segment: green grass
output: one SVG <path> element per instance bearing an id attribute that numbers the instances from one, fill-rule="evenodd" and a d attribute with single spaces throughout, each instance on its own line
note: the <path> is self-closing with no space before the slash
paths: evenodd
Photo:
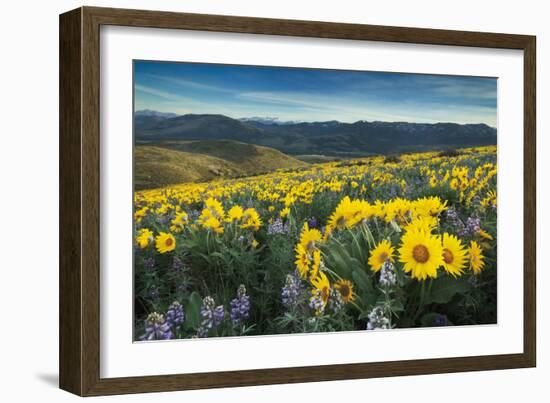
<path id="1" fill-rule="evenodd" d="M 136 190 L 162 187 L 166 185 L 189 182 L 201 182 L 219 178 L 226 178 L 256 175 L 280 169 L 307 167 L 307 163 L 286 155 L 275 149 L 228 140 L 205 140 L 203 141 L 170 141 L 144 144 L 135 146 L 134 162 L 135 166 L 135 186 Z"/>

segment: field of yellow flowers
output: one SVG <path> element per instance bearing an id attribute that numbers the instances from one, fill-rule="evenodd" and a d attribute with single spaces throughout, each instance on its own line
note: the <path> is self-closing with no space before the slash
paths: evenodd
<path id="1" fill-rule="evenodd" d="M 488 146 L 442 153 L 430 152 L 388 157 L 383 156 L 310 165 L 296 170 L 278 171 L 260 176 L 184 184 L 135 193 L 134 206 L 135 243 L 135 339 L 139 340 L 383 329 L 496 323 L 496 146 Z"/>

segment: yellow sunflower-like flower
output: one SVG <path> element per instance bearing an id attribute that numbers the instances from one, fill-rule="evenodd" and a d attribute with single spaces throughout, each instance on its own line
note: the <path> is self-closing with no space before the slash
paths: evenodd
<path id="1" fill-rule="evenodd" d="M 171 221 L 171 225 L 170 230 L 174 232 L 181 232 L 184 227 L 187 223 L 188 221 L 188 217 L 187 213 L 182 211 L 176 214 L 175 218 Z"/>
<path id="2" fill-rule="evenodd" d="M 327 276 L 323 272 L 319 272 L 317 277 L 311 278 L 311 283 L 314 288 L 312 291 L 312 296 L 314 297 L 319 296 L 324 305 L 326 305 L 328 301 L 330 294 L 330 282 Z"/>
<path id="3" fill-rule="evenodd" d="M 407 231 L 421 230 L 430 233 L 437 227 L 438 221 L 437 217 L 429 216 L 418 216 L 413 218 L 409 223 L 405 225 L 404 230 Z"/>
<path id="4" fill-rule="evenodd" d="M 237 221 L 241 219 L 242 218 L 244 213 L 242 207 L 241 207 L 237 205 L 235 206 L 234 206 L 228 211 L 228 215 L 227 220 L 229 222 Z"/>
<path id="5" fill-rule="evenodd" d="M 297 244 L 295 248 L 296 256 L 295 264 L 299 273 L 302 278 L 306 278 L 310 268 L 310 259 L 306 250 L 301 244 Z"/>
<path id="6" fill-rule="evenodd" d="M 212 230 L 217 233 L 220 234 L 224 232 L 224 228 L 222 225 L 221 221 L 217 218 L 213 216 L 211 216 L 205 220 L 201 222 L 201 223 L 204 228 Z"/>
<path id="7" fill-rule="evenodd" d="M 413 207 L 418 215 L 423 216 L 428 216 L 432 215 L 435 216 L 446 210 L 447 210 L 447 199 L 443 203 L 439 197 L 424 197 L 417 200 L 413 202 Z"/>
<path id="8" fill-rule="evenodd" d="M 343 302 L 347 304 L 348 302 L 352 301 L 355 297 L 355 295 L 353 289 L 353 285 L 349 280 L 345 279 L 341 279 L 335 283 L 335 287 L 339 292 L 342 297 Z"/>
<path id="9" fill-rule="evenodd" d="M 286 207 L 280 211 L 279 214 L 280 217 L 283 218 L 289 215 L 290 213 L 290 208 L 288 207 Z"/>
<path id="10" fill-rule="evenodd" d="M 487 194 L 485 198 L 480 202 L 480 205 L 485 209 L 489 208 L 490 206 L 495 207 L 497 206 L 497 196 L 495 191 L 491 190 Z"/>
<path id="11" fill-rule="evenodd" d="M 313 260 L 310 273 L 310 277 L 315 277 L 318 275 L 321 262 L 321 254 L 320 250 L 315 250 L 313 253 Z"/>
<path id="12" fill-rule="evenodd" d="M 310 229 L 307 222 L 305 222 L 302 231 L 300 235 L 300 239 L 299 243 L 308 253 L 312 253 L 316 248 L 316 243 L 320 242 L 322 238 L 321 232 L 314 228 Z"/>
<path id="13" fill-rule="evenodd" d="M 222 204 L 217 200 L 213 198 L 210 198 L 205 201 L 206 208 L 210 209 L 215 216 L 219 217 L 223 217 L 224 215 L 224 210 Z"/>
<path id="14" fill-rule="evenodd" d="M 333 213 L 329 218 L 327 228 L 327 232 L 331 232 L 328 229 L 333 230 L 339 230 L 347 227 L 351 218 L 353 211 L 352 203 L 350 198 L 346 195 L 340 202 Z"/>
<path id="15" fill-rule="evenodd" d="M 136 223 L 140 223 L 143 218 L 147 215 L 149 209 L 148 207 L 144 207 L 140 209 L 135 211 L 134 216 Z"/>
<path id="16" fill-rule="evenodd" d="M 437 278 L 437 270 L 443 263 L 443 250 L 440 238 L 425 231 L 419 230 L 405 232 L 401 240 L 403 244 L 399 250 L 400 256 L 400 262 L 404 263 L 404 271 L 411 274 L 412 277 L 418 280 L 424 280 L 429 277 L 433 278 Z"/>
<path id="17" fill-rule="evenodd" d="M 366 220 L 373 216 L 373 207 L 367 201 L 363 200 L 353 200 L 351 203 L 351 209 L 347 225 L 348 227 L 352 227 L 360 223 L 364 220 Z"/>
<path id="18" fill-rule="evenodd" d="M 176 246 L 176 241 L 173 235 L 169 233 L 161 232 L 155 239 L 155 245 L 158 252 L 162 254 L 169 252 L 174 250 Z"/>
<path id="19" fill-rule="evenodd" d="M 377 272 L 381 269 L 385 262 L 389 260 L 393 262 L 394 260 L 393 256 L 394 252 L 394 249 L 391 244 L 388 240 L 383 240 L 371 251 L 368 263 L 370 266 L 372 271 Z"/>
<path id="20" fill-rule="evenodd" d="M 388 223 L 394 220 L 399 223 L 405 222 L 409 214 L 411 207 L 411 203 L 409 200 L 398 198 L 388 202 L 383 206 L 384 220 Z"/>
<path id="21" fill-rule="evenodd" d="M 136 242 L 141 249 L 142 249 L 146 248 L 153 239 L 153 232 L 148 229 L 144 228 L 139 230 L 137 235 L 136 238 Z"/>
<path id="22" fill-rule="evenodd" d="M 489 240 L 493 240 L 494 238 L 487 232 L 482 229 L 479 229 L 477 233 L 479 236 L 485 239 Z"/>
<path id="23" fill-rule="evenodd" d="M 443 267 L 445 271 L 455 277 L 462 275 L 467 259 L 467 253 L 462 243 L 456 236 L 444 233 L 442 238 L 443 256 Z"/>
<path id="24" fill-rule="evenodd" d="M 221 203 L 217 200 L 211 197 L 206 200 L 205 204 L 205 208 L 203 209 L 199 218 L 199 222 L 203 223 L 207 221 L 211 218 L 215 218 L 218 222 L 223 221 L 225 216 L 225 212 Z"/>
<path id="25" fill-rule="evenodd" d="M 484 259 L 481 248 L 476 241 L 471 241 L 469 251 L 470 268 L 475 274 L 479 274 L 483 268 L 485 264 Z"/>
<path id="26" fill-rule="evenodd" d="M 249 208 L 245 210 L 243 214 L 241 228 L 245 229 L 250 228 L 256 231 L 260 228 L 261 224 L 261 220 L 259 215 L 255 209 L 253 208 Z"/>

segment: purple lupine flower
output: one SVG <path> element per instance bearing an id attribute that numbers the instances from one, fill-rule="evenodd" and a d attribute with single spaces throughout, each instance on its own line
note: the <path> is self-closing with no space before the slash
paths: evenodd
<path id="1" fill-rule="evenodd" d="M 446 316 L 445 315 L 437 314 L 436 318 L 435 316 L 434 322 L 433 322 L 435 326 L 447 326 L 448 324 L 448 320 Z"/>
<path id="2" fill-rule="evenodd" d="M 215 301 L 211 296 L 206 296 L 203 300 L 203 304 L 200 309 L 201 323 L 197 333 L 198 337 L 206 337 L 210 329 L 216 328 L 218 326 L 222 323 L 225 316 L 225 311 L 223 305 L 215 306 Z"/>
<path id="3" fill-rule="evenodd" d="M 199 338 L 203 338 L 207 337 L 209 329 L 204 327 L 199 327 L 199 330 L 198 328 L 196 337 Z"/>
<path id="4" fill-rule="evenodd" d="M 248 295 L 246 295 L 246 288 L 242 283 L 237 290 L 237 298 L 233 299 L 230 303 L 230 318 L 233 324 L 237 325 L 249 318 L 250 306 L 250 299 Z"/>
<path id="5" fill-rule="evenodd" d="M 480 219 L 477 215 L 473 215 L 467 218 L 465 223 L 460 219 L 456 210 L 451 206 L 446 213 L 447 218 L 452 226 L 456 229 L 457 233 L 460 237 L 473 236 L 479 231 L 480 227 Z"/>
<path id="6" fill-rule="evenodd" d="M 178 328 L 184 322 L 185 318 L 185 314 L 182 305 L 178 301 L 174 301 L 169 307 L 166 313 L 166 321 L 170 326 L 174 328 Z"/>
<path id="7" fill-rule="evenodd" d="M 148 258 L 143 259 L 143 265 L 145 269 L 149 270 L 153 270 L 155 266 L 155 262 L 154 258 L 150 257 Z"/>
<path id="8" fill-rule="evenodd" d="M 203 304 L 200 310 L 201 322 L 201 326 L 210 330 L 213 326 L 213 311 L 215 307 L 215 302 L 213 298 L 208 296 L 203 299 Z"/>
<path id="9" fill-rule="evenodd" d="M 149 297 L 152 299 L 156 299 L 159 297 L 160 293 L 159 288 L 156 286 L 152 286 L 149 290 Z"/>
<path id="10" fill-rule="evenodd" d="M 213 314 L 213 323 L 214 327 L 216 327 L 220 325 L 223 321 L 225 316 L 225 311 L 223 305 L 219 305 L 214 309 Z"/>
<path id="11" fill-rule="evenodd" d="M 156 312 L 152 312 L 154 313 L 149 314 L 146 320 L 145 327 L 145 333 L 139 338 L 141 341 L 162 340 L 167 340 L 173 338 L 173 334 L 169 324 L 165 320 L 163 315 Z"/>
<path id="12" fill-rule="evenodd" d="M 466 226 L 465 230 L 468 235 L 473 235 L 479 232 L 480 228 L 480 218 L 476 216 L 468 217 L 468 218 L 466 222 Z"/>
<path id="13" fill-rule="evenodd" d="M 155 219 L 157 223 L 161 225 L 165 225 L 169 223 L 172 219 L 169 215 L 157 215 Z"/>
<path id="14" fill-rule="evenodd" d="M 456 210 L 454 207 L 450 207 L 446 212 L 446 216 L 450 224 L 455 228 L 457 232 L 461 237 L 464 236 L 465 232 L 465 226 L 461 219 L 460 219 Z"/>
<path id="15" fill-rule="evenodd" d="M 384 287 L 390 287 L 396 284 L 396 277 L 395 268 L 393 264 L 389 259 L 383 265 L 380 271 L 379 283 Z"/>
<path id="16" fill-rule="evenodd" d="M 282 219 L 278 217 L 272 222 L 272 223 L 268 225 L 268 229 L 267 231 L 269 235 L 282 234 L 287 233 L 288 231 L 288 226 L 284 224 Z"/>
<path id="17" fill-rule="evenodd" d="M 324 312 L 325 308 L 325 304 L 322 298 L 321 291 L 319 290 L 315 290 L 315 295 L 313 295 L 310 299 L 309 303 L 309 307 L 314 310 L 316 315 L 320 315 Z"/>
<path id="18" fill-rule="evenodd" d="M 328 303 L 328 307 L 332 312 L 336 314 L 337 313 L 341 310 L 344 305 L 344 302 L 342 298 L 341 294 L 337 289 L 333 288 L 330 291 L 330 293 Z"/>
<path id="19" fill-rule="evenodd" d="M 173 260 L 172 265 L 172 269 L 176 271 L 178 271 L 184 268 L 184 264 L 183 263 L 178 257 L 174 257 Z"/>
<path id="20" fill-rule="evenodd" d="M 368 315 L 367 330 L 390 329 L 391 327 L 389 319 L 386 317 L 384 309 L 380 306 L 375 306 L 372 310 Z"/>
<path id="21" fill-rule="evenodd" d="M 281 291 L 282 304 L 288 307 L 294 306 L 297 302 L 300 292 L 300 281 L 296 275 L 287 274 L 285 281 L 285 285 Z"/>
<path id="22" fill-rule="evenodd" d="M 449 221 L 454 222 L 461 221 L 455 208 L 450 206 L 446 212 L 446 215 L 449 220 Z"/>
<path id="23" fill-rule="evenodd" d="M 189 221 L 194 221 L 199 218 L 199 217 L 201 213 L 199 210 L 193 210 L 188 213 Z"/>
<path id="24" fill-rule="evenodd" d="M 307 220 L 307 221 L 309 228 L 317 228 L 318 222 L 316 218 L 314 217 L 312 217 Z"/>

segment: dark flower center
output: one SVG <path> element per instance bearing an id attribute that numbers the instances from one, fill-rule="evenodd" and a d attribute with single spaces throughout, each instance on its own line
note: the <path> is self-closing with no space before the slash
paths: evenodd
<path id="1" fill-rule="evenodd" d="M 350 295 L 351 291 L 349 286 L 346 284 L 341 284 L 339 288 L 340 293 L 342 296 L 342 297 L 346 298 Z"/>
<path id="2" fill-rule="evenodd" d="M 448 249 L 445 248 L 443 251 L 443 256 L 445 263 L 449 264 L 453 262 L 454 260 L 454 256 L 452 252 Z"/>
<path id="3" fill-rule="evenodd" d="M 416 245 L 413 249 L 413 257 L 417 262 L 421 263 L 425 263 L 429 260 L 430 256 L 429 252 L 426 246 L 422 245 Z"/>

